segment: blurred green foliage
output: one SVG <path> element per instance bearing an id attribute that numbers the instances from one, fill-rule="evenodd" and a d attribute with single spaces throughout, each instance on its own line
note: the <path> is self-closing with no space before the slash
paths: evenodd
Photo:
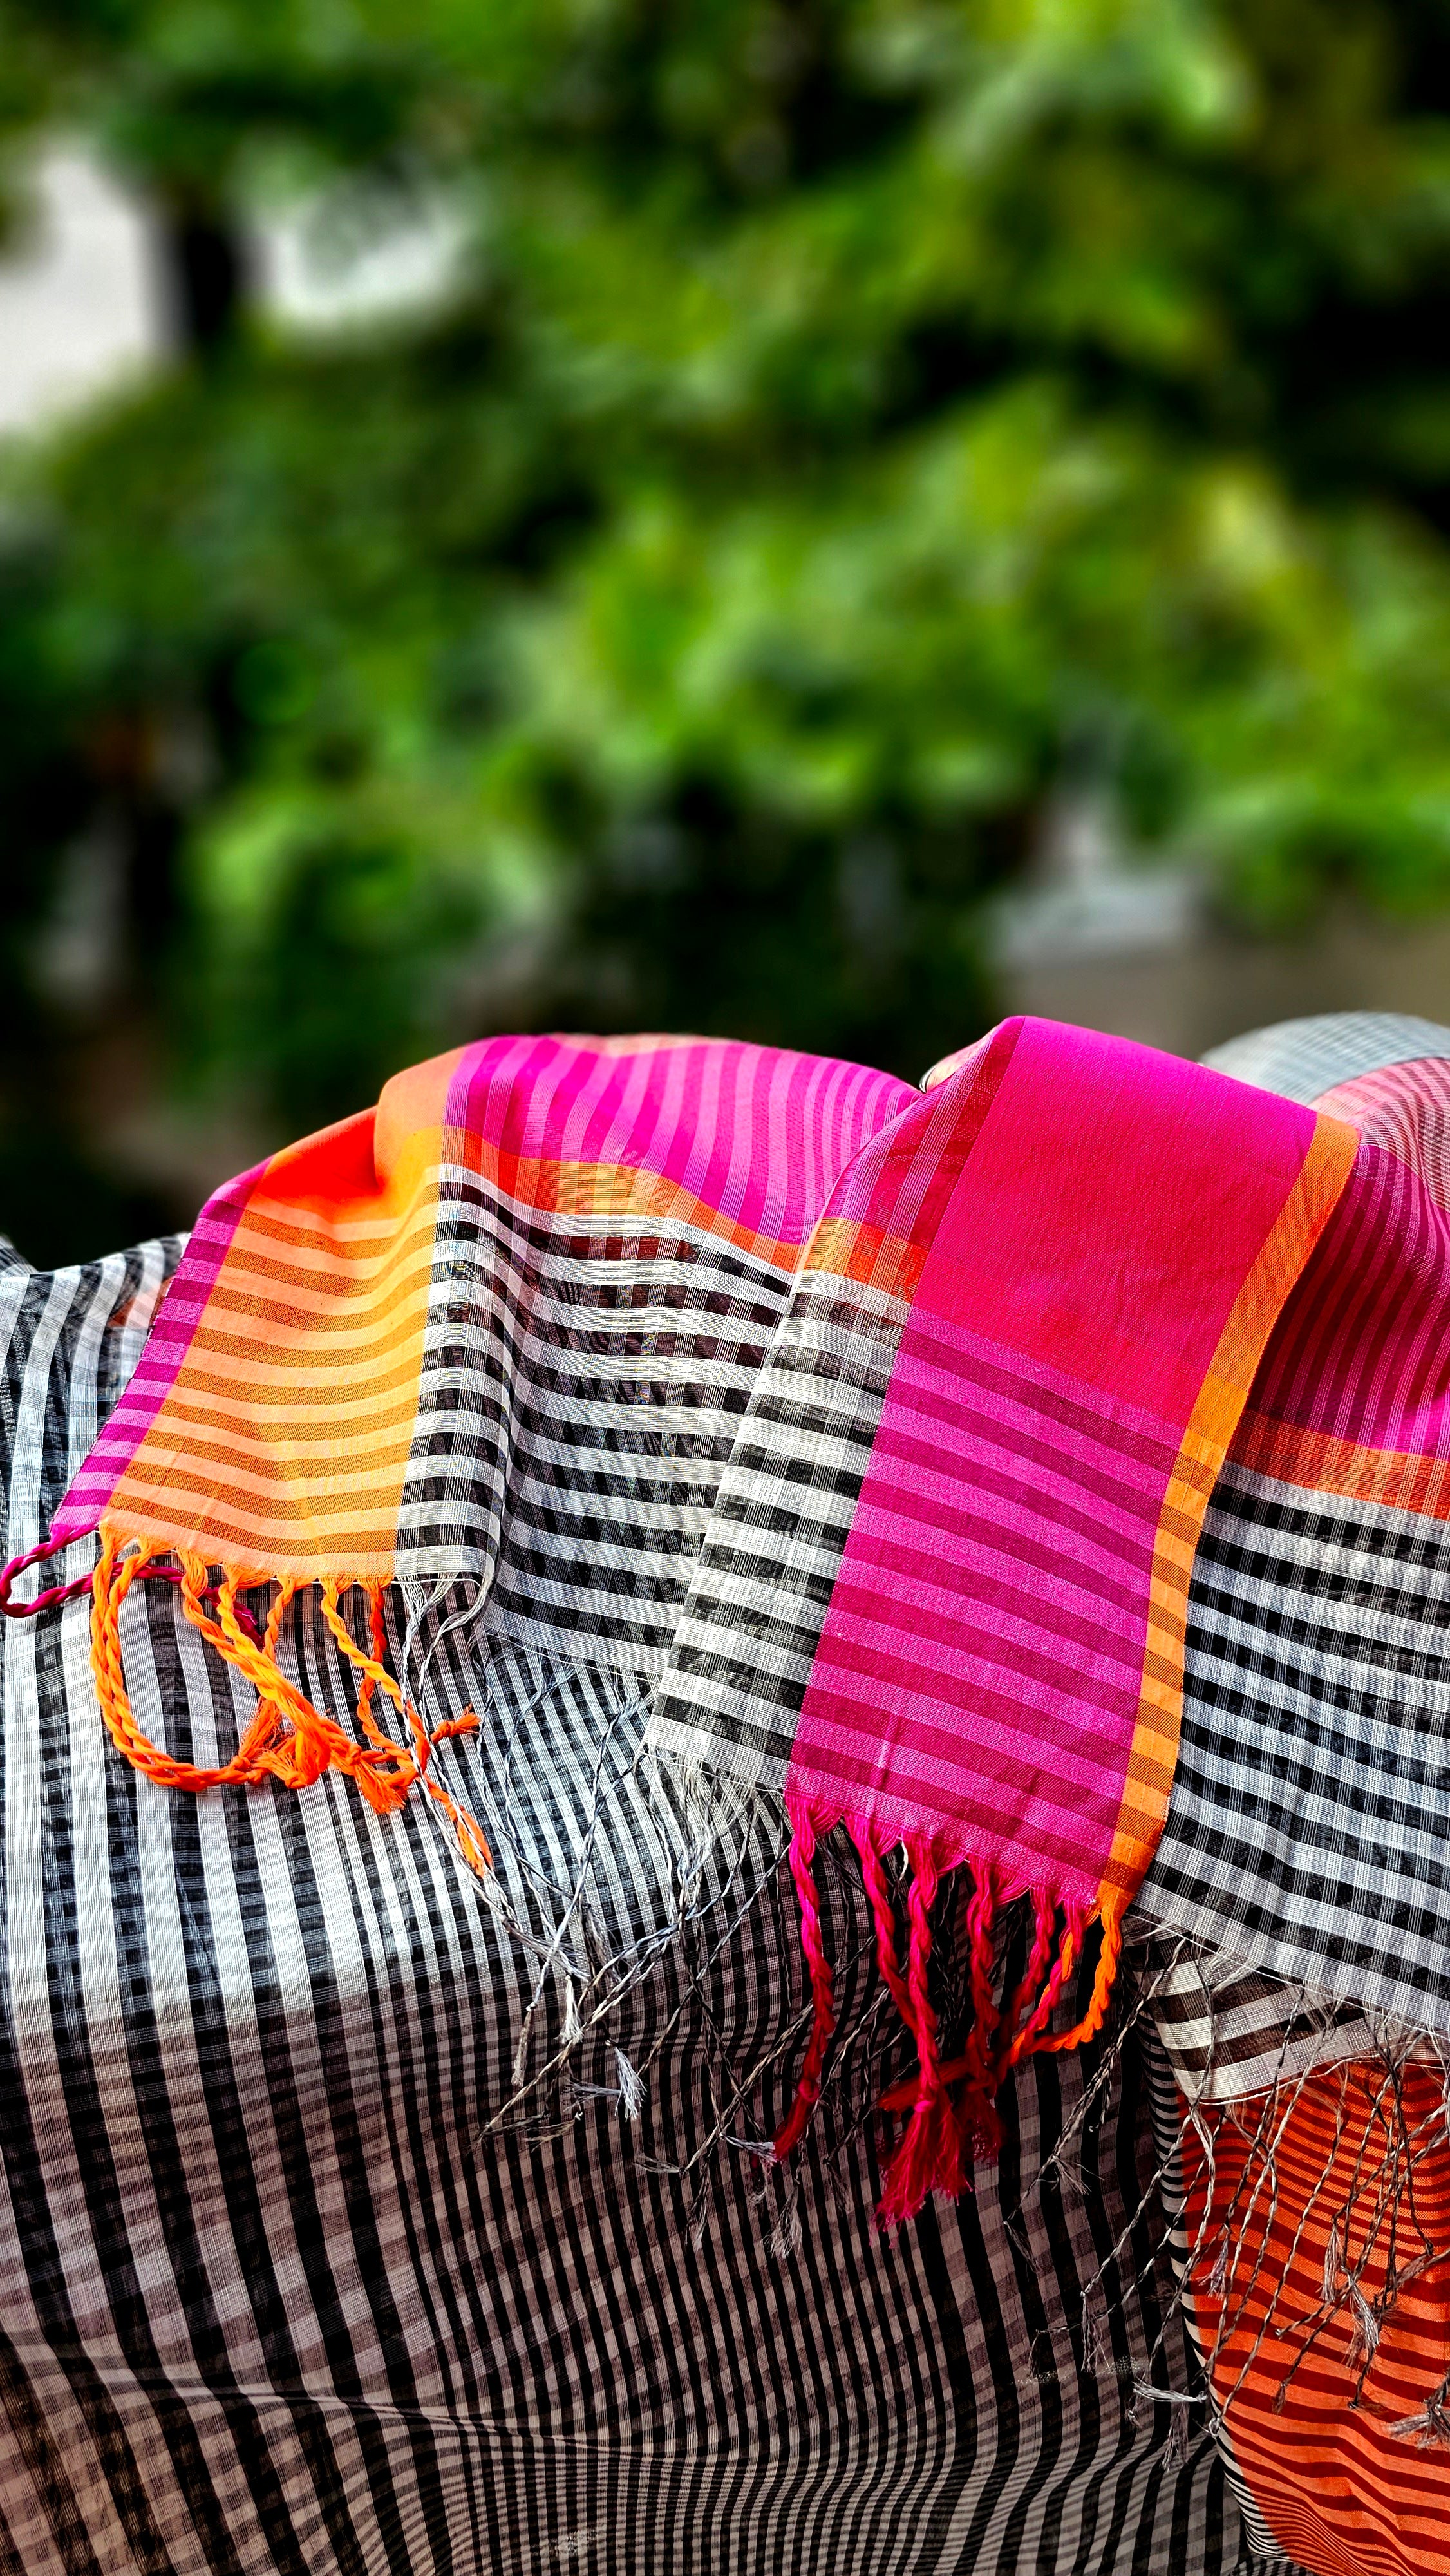
<path id="1" fill-rule="evenodd" d="M 191 1079 L 238 1087 L 285 1131 L 356 1107 L 398 1061 L 501 1023 L 715 1028 L 856 1054 L 913 1075 L 992 1015 L 980 907 L 1034 848 L 1046 800 L 1067 782 L 1111 792 L 1143 845 L 1196 856 L 1251 919 L 1294 922 L 1337 886 L 1404 913 L 1450 900 L 1450 6 L 1443 0 L 472 0 L 0 0 L 0 131 L 85 130 L 158 211 L 176 311 L 177 358 L 153 384 L 10 463 L 0 534 L 0 766 L 10 837 L 3 1092 L 13 1138 L 39 1130 L 37 1075 L 64 1017 L 36 969 L 59 888 L 98 829 L 122 855 L 129 1011 Z M 464 243 L 451 292 L 391 326 L 308 334 L 264 318 L 248 285 L 248 212 L 318 192 L 360 239 L 416 204 L 446 201 Z M 48 1169 L 68 1154 L 64 1082 L 48 1076 Z"/>

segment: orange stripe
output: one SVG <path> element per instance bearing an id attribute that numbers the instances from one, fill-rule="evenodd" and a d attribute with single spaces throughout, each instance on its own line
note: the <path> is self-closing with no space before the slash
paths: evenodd
<path id="1" fill-rule="evenodd" d="M 277 1413 L 285 1413 L 299 1435 L 318 1413 L 343 1423 L 355 1417 L 364 1423 L 376 1402 L 395 1392 L 401 1394 L 411 1383 L 410 1365 L 404 1361 L 390 1375 L 373 1370 L 360 1390 L 356 1385 L 340 1386 L 337 1378 L 320 1377 L 311 1382 L 278 1372 L 275 1385 L 259 1371 L 256 1380 L 275 1394 Z M 197 1431 L 235 1435 L 236 1426 L 252 1418 L 254 1391 L 238 1394 L 235 1380 L 209 1380 L 200 1376 L 188 1390 L 195 1401 L 180 1397 L 172 1399 L 172 1420 Z"/>
<path id="2" fill-rule="evenodd" d="M 823 1219 L 812 1232 L 803 1265 L 804 1269 L 874 1287 L 881 1293 L 909 1301 L 915 1292 L 926 1258 L 924 1249 L 906 1238 L 887 1233 L 867 1223 L 841 1219 Z"/>
<path id="3" fill-rule="evenodd" d="M 519 1201 L 521 1222 L 579 1219 L 602 1255 L 626 1232 L 666 1226 L 722 1238 L 779 1268 L 795 1269 L 800 1247 L 762 1241 L 674 1183 L 645 1172 L 509 1155 L 442 1131 L 443 1113 L 459 1052 L 414 1069 L 386 1087 L 375 1113 L 347 1121 L 273 1158 L 247 1207 L 172 1389 L 116 1486 L 107 1523 L 191 1550 L 238 1549 L 282 1575 L 315 1569 L 302 1534 L 318 1520 L 369 1531 L 373 1552 L 357 1570 L 384 1577 L 392 1571 L 392 1550 L 377 1551 L 378 1532 L 395 1528 L 412 1445 L 436 1235 L 439 1168 L 445 1151 Z M 347 1425 L 337 1458 L 326 1439 Z"/>
<path id="4" fill-rule="evenodd" d="M 392 1572 L 396 1527 L 415 1423 L 435 1233 L 441 1102 L 433 1099 L 434 1124 L 409 1130 L 386 1093 L 374 1119 L 355 1120 L 276 1159 L 267 1174 L 268 1204 L 284 1181 L 292 1204 L 313 1209 L 313 1252 L 331 1265 L 332 1313 L 312 1283 L 281 1317 L 265 1318 L 261 1299 L 236 1298 L 230 1264 L 235 1257 L 271 1269 L 266 1211 L 244 1210 L 232 1248 L 171 1392 L 120 1478 L 106 1516 L 108 1526 L 218 1558 L 219 1548 L 279 1575 L 342 1571 L 343 1550 L 352 1571 L 385 1579 Z M 333 1469 L 294 1474 L 293 1414 L 308 1385 L 335 1383 L 340 1367 L 365 1376 L 376 1407 L 365 1432 L 357 1423 Z M 191 1429 L 220 1381 L 232 1409 L 219 1441 Z M 399 1253 L 392 1280 L 378 1279 L 377 1229 L 386 1223 Z M 402 1081 L 413 1110 L 437 1091 L 438 1066 Z M 313 1527 L 334 1533 L 325 1569 L 305 1534 Z M 338 1230 L 366 1217 L 369 1250 Z M 249 1346 L 244 1328 L 250 1321 L 259 1339 Z"/>
<path id="5" fill-rule="evenodd" d="M 1233 1462 L 1272 1479 L 1360 1501 L 1450 1519 L 1450 1462 L 1418 1455 L 1370 1448 L 1246 1412 L 1230 1452 Z"/>

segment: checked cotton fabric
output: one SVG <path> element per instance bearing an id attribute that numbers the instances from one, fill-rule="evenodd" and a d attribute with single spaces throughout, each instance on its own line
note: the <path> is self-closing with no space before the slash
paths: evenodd
<path id="1" fill-rule="evenodd" d="M 819 2099 L 837 2015 L 812 1866 L 816 1843 L 844 1824 L 862 1859 L 884 1984 L 913 2038 L 920 2075 L 882 2193 L 882 2219 L 907 2220 L 995 2142 L 997 2095 L 1021 2055 L 1076 2046 L 1101 2028 L 1121 1959 L 1123 1921 L 1161 1831 L 1177 1754 L 1188 1577 L 1205 1507 L 1269 1337 L 1323 1235 L 1352 1197 L 1346 1257 L 1373 1260 L 1405 1230 L 1350 1124 L 1149 1049 L 1031 1017 L 1011 1019 L 936 1072 L 925 1092 L 840 1060 L 710 1038 L 495 1037 L 395 1075 L 374 1108 L 268 1158 L 205 1206 L 135 1373 L 53 1519 L 46 1552 L 89 1545 L 97 1710 L 118 1751 L 166 1794 L 282 1784 L 304 1792 L 333 1768 L 380 1814 L 418 1793 L 448 1814 L 470 1868 L 488 1876 L 489 1838 L 450 1778 L 448 1749 L 479 1711 L 427 1726 L 387 1646 L 385 1586 L 468 1583 L 492 1634 L 661 1666 L 648 1742 L 720 1783 L 775 1789 L 787 1812 L 814 2016 L 776 2154 L 793 2153 Z M 140 1719 L 129 1685 L 126 1627 L 142 1591 L 174 1585 L 189 1623 L 257 1695 L 236 1749 L 199 1763 Z M 954 2099 L 930 1985 L 939 1881 L 965 1863 L 974 1879 L 967 2076 Z M 324 1623 L 358 1676 L 356 1708 L 304 1691 L 278 1656 L 315 1585 Z M 994 2004 L 1000 1913 L 1026 1896 L 1035 1928 L 1022 1974 Z M 1050 2024 L 1095 1925 L 1098 1970 L 1071 2036 Z M 906 1965 L 886 1861 L 905 1851 Z"/>

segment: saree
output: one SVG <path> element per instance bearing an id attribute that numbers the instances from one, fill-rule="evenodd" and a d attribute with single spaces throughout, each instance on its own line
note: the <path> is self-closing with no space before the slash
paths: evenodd
<path id="1" fill-rule="evenodd" d="M 373 1852 L 435 1820 L 428 1874 L 453 1906 L 506 1902 L 496 1733 L 558 1764 L 586 1705 L 639 1728 L 608 1865 L 627 1879 L 638 1781 L 670 1783 L 677 1920 L 644 1924 L 644 1947 L 669 1976 L 680 1926 L 758 1877 L 779 1814 L 804 1952 L 807 2005 L 732 2104 L 763 2103 L 739 2144 L 773 2171 L 817 2170 L 843 2123 L 889 2228 L 911 2238 L 1023 2155 L 1024 2119 L 1102 2080 L 1130 1903 L 1178 1941 L 1153 2005 L 1175 2070 L 1185 2276 L 1232 2480 L 1244 2475 L 1201 2256 L 1227 2228 L 1252 2259 L 1257 2195 L 1191 2164 L 1208 2122 L 1183 2035 L 1182 1974 L 1238 1943 L 1268 1995 L 1245 2066 L 1281 2063 L 1286 1977 L 1325 1995 L 1333 1907 L 1304 1935 L 1272 1897 L 1274 1866 L 1250 1837 L 1302 1832 L 1294 1798 L 1243 1811 L 1244 1864 L 1215 1878 L 1203 1816 L 1238 1823 L 1232 1801 L 1183 1772 L 1210 1726 L 1200 1581 L 1229 1498 L 1294 1484 L 1320 1508 L 1434 1518 L 1443 1399 L 1444 1260 L 1434 1195 L 1354 1102 L 1294 1097 L 1085 1034 L 1019 1021 L 965 1052 L 922 1095 L 863 1069 L 706 1041 L 493 1041 L 389 1085 L 379 1109 L 246 1175 L 208 1207 L 96 1436 L 68 1459 L 69 1489 L 6 1570 L 7 1607 L 26 1611 L 24 1566 L 74 1549 L 44 1595 L 67 1639 L 69 1751 L 143 1839 L 193 1790 L 202 1833 L 253 1836 L 280 1810 L 293 1856 L 352 1812 Z M 1110 2367 L 1160 2413 L 1188 2494 L 1205 2452 L 1178 2443 L 1161 2323 L 1126 2361 L 1151 2271 L 1127 2187 Z M 555 2068 L 587 2044 L 590 1975 L 568 1966 L 567 1913 L 489 2091 L 509 2097 L 556 1971 Z M 1119 2563 L 1076 2487 L 1077 2525 L 951 2522 L 1016 2563 Z M 1072 2263 L 1076 2378 L 1096 2372 L 1091 2298 L 1118 2258 L 1112 2232 L 1096 2263 Z M 1435 1950 L 1434 1840 L 1407 1838 L 1398 1868 Z M 541 2564 L 560 2544 L 548 2518 L 527 2543 L 492 2535 L 480 2563 Z M 1176 2565 L 1183 2538 L 1141 2505 L 1134 2563 Z M 595 1891 L 595 1961 L 641 1929 Z M 612 2510 L 586 2525 L 575 2563 L 607 2563 Z M 897 2017 L 897 2058 L 862 2040 L 883 1997 Z M 1244 1693 L 1243 1728 L 1283 1770 L 1272 1726 Z M 801 2366 L 821 2337 L 808 2297 L 789 2328 Z M 1204 2565 L 1225 2542 L 1222 2495 L 1193 2541 Z M 891 2234 L 848 2258 L 864 2281 L 892 2265 Z M 953 2563 L 914 2521 L 903 2567 Z M 800 2565 L 870 2564 L 814 2542 L 790 2544 Z M 608 2098 L 640 2107 L 627 2047 Z M 718 2564 L 763 2564 L 737 2524 Z M 428 2548 L 456 2511 L 434 2476 Z M 527 1732 L 547 1704 L 555 1751 Z M 1020 2405 L 1031 2341 L 1008 2380 Z"/>

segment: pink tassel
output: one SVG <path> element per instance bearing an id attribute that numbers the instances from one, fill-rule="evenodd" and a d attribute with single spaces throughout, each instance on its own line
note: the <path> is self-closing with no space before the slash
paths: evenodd
<path id="1" fill-rule="evenodd" d="M 877 1962 L 883 1979 L 907 2027 L 912 2027 L 912 2004 L 906 1981 L 901 1975 L 897 1960 L 897 1930 L 895 1910 L 881 1855 L 873 1843 L 870 1827 L 861 1819 L 852 1821 L 849 1827 L 861 1860 L 863 1882 L 872 1910 L 875 1929 Z"/>
<path id="2" fill-rule="evenodd" d="M 994 1992 L 995 1936 L 1001 1889 L 992 1863 L 978 1864 L 966 1918 L 973 2024 L 963 2055 L 949 2064 L 942 2063 L 937 2017 L 930 1998 L 931 1911 L 940 1883 L 940 1867 L 931 1846 L 908 1844 L 906 1971 L 899 1965 L 897 1912 L 880 1849 L 866 1818 L 846 1819 L 861 1859 L 863 1883 L 872 1911 L 879 1971 L 917 2046 L 916 2075 L 883 2096 L 882 2111 L 907 2113 L 907 2127 L 886 2169 L 877 2217 L 883 2229 L 914 2219 L 934 2190 L 953 2200 L 969 2187 L 972 2164 L 997 2155 L 1002 2138 L 997 2099 L 1012 2070 L 1026 2055 L 1065 2044 L 1049 2032 L 1053 2011 L 1082 1948 L 1087 1910 L 1079 1903 L 1062 1904 L 1046 1889 L 1033 1890 L 1033 1938 L 1023 1975 L 999 2012 Z M 787 1796 L 792 1832 L 790 1854 L 813 2004 L 812 2030 L 792 2107 L 773 2144 L 782 2161 L 800 2143 L 822 2089 L 825 2059 L 836 2021 L 832 1974 L 825 1952 L 814 1868 L 816 1827 L 803 1799 Z M 1098 1982 L 1106 1996 L 1117 1957 L 1108 1937 L 1105 1926 L 1105 1956 Z M 1065 2038 L 1073 2044 L 1096 2026 L 1104 2010 L 1095 1987 L 1094 2014 Z"/>
<path id="3" fill-rule="evenodd" d="M 825 1953 L 813 1864 L 816 1840 L 813 1822 L 804 1803 L 786 1796 L 791 1825 L 790 1864 L 800 1907 L 802 1941 L 807 1961 L 813 2005 L 812 2030 L 792 2109 L 773 2142 L 776 2159 L 783 2161 L 800 2142 L 821 2091 L 825 2055 L 836 2022 L 831 1969 Z"/>

